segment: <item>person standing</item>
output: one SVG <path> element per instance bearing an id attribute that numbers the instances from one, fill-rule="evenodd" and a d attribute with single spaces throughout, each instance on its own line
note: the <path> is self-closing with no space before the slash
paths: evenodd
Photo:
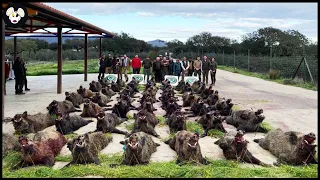
<path id="1" fill-rule="evenodd" d="M 211 84 L 214 85 L 215 85 L 216 79 L 216 75 L 217 65 L 218 65 L 216 61 L 215 62 L 215 58 L 212 58 L 211 65 L 210 63 L 210 67 L 211 73 L 210 71 L 211 79 Z"/>
<path id="2" fill-rule="evenodd" d="M 135 56 L 132 60 L 133 75 L 134 74 L 140 74 L 141 63 L 141 59 L 137 56 L 139 55 L 135 55 Z"/>
<path id="3" fill-rule="evenodd" d="M 122 74 L 124 74 L 126 79 L 126 81 L 127 83 L 129 79 L 128 78 L 127 71 L 130 66 L 130 58 L 127 57 L 125 53 L 123 56 L 123 57 L 120 62 L 120 77 L 122 81 Z"/>
<path id="4" fill-rule="evenodd" d="M 208 76 L 210 68 L 210 64 L 212 63 L 208 60 L 207 61 L 207 56 L 205 56 L 204 55 L 203 60 L 201 64 L 201 69 L 203 76 L 203 84 L 204 82 L 207 86 L 208 82 Z"/>
<path id="5" fill-rule="evenodd" d="M 15 94 L 26 94 L 24 93 L 23 92 L 23 85 L 24 77 L 22 64 L 20 58 L 21 57 L 16 57 L 13 67 L 14 72 L 15 76 Z"/>
<path id="6" fill-rule="evenodd" d="M 183 73 L 182 69 L 183 71 L 182 64 L 178 58 L 175 63 L 174 61 L 173 70 L 173 75 L 178 76 L 178 79 L 180 79 L 180 77 L 181 71 Z"/>
<path id="7" fill-rule="evenodd" d="M 194 71 L 196 77 L 198 75 L 200 82 L 201 80 L 201 69 L 202 63 L 199 56 L 198 55 L 197 60 L 194 61 Z"/>
<path id="8" fill-rule="evenodd" d="M 186 59 L 186 57 L 183 57 L 183 60 L 179 63 L 181 63 L 182 71 L 182 81 L 184 81 L 184 78 L 185 74 L 188 74 L 189 64 L 189 63 Z"/>
<path id="9" fill-rule="evenodd" d="M 148 55 L 145 60 L 144 60 L 142 64 L 144 68 L 143 70 L 144 76 L 144 80 L 145 78 L 147 83 L 149 81 L 149 77 L 151 73 L 152 62 L 149 57 Z M 146 76 L 147 74 L 147 78 L 146 80 Z"/>
<path id="10" fill-rule="evenodd" d="M 169 61 L 169 75 L 174 75 L 174 72 L 173 67 L 175 63 L 174 63 L 172 58 L 170 58 Z"/>
<path id="11" fill-rule="evenodd" d="M 193 59 L 189 59 L 189 65 L 188 72 L 188 76 L 192 76 L 194 72 L 194 63 Z"/>
<path id="12" fill-rule="evenodd" d="M 160 57 L 157 57 L 155 62 L 153 64 L 153 68 L 155 76 L 155 81 L 157 82 L 161 82 L 161 64 Z"/>
<path id="13" fill-rule="evenodd" d="M 161 63 L 162 67 L 161 69 L 162 73 L 162 77 L 161 81 L 163 81 L 165 79 L 165 75 L 168 75 L 169 73 L 169 63 L 166 59 L 166 57 L 163 57 L 163 59 Z"/>
<path id="14" fill-rule="evenodd" d="M 119 63 L 119 57 L 114 56 L 112 62 L 112 67 L 111 67 L 113 75 L 114 74 L 118 74 L 118 70 L 116 69 L 117 67 L 117 63 Z"/>
<path id="15" fill-rule="evenodd" d="M 104 78 L 105 68 L 105 55 L 103 55 L 99 60 L 99 71 L 98 80 L 100 80 Z"/>
<path id="16" fill-rule="evenodd" d="M 27 81 L 26 72 L 27 71 L 26 64 L 22 58 L 21 59 L 22 67 L 23 67 L 24 81 L 25 91 L 30 91 L 30 90 L 27 85 Z"/>
<path id="17" fill-rule="evenodd" d="M 113 59 L 111 55 L 112 54 L 108 54 L 108 57 L 104 59 L 105 65 L 105 73 L 107 74 L 111 74 L 112 61 Z"/>

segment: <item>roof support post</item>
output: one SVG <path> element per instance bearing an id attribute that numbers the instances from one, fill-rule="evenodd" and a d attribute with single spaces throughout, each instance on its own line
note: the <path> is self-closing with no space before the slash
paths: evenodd
<path id="1" fill-rule="evenodd" d="M 14 62 L 17 56 L 17 38 L 18 37 L 14 36 L 14 57 L 13 62 Z"/>
<path id="2" fill-rule="evenodd" d="M 100 36 L 99 41 L 99 58 L 103 57 L 102 56 L 102 39 Z"/>
<path id="3" fill-rule="evenodd" d="M 62 90 L 62 27 L 58 27 L 57 30 L 58 34 L 57 32 L 58 42 L 58 65 L 57 82 L 57 94 L 61 94 Z"/>
<path id="4" fill-rule="evenodd" d="M 2 79 L 1 77 L 2 91 L 2 99 L 1 97 L 2 105 L 2 122 L 4 119 L 4 101 L 5 85 L 6 85 L 5 82 L 6 78 L 5 80 L 5 23 L 2 17 L 2 28 L 1 35 L 2 45 L 1 54 L 2 60 L 1 59 L 2 66 L 1 70 L 2 74 L 1 75 Z"/>
<path id="5" fill-rule="evenodd" d="M 87 81 L 87 72 L 88 56 L 88 34 L 85 34 L 85 39 L 84 44 L 85 42 L 84 47 L 84 81 Z"/>

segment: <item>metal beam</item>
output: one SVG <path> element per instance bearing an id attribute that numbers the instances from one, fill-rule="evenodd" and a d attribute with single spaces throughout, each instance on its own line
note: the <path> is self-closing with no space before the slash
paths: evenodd
<path id="1" fill-rule="evenodd" d="M 87 81 L 87 72 L 88 56 L 88 34 L 85 34 L 84 51 L 84 81 Z"/>
<path id="2" fill-rule="evenodd" d="M 57 77 L 58 75 L 57 80 L 57 94 L 61 94 L 62 90 L 62 29 L 60 26 L 58 29 L 58 72 Z"/>
<path id="3" fill-rule="evenodd" d="M 1 70 L 2 74 L 1 75 L 2 79 L 1 77 L 2 87 L 2 114 L 1 112 L 2 116 L 2 121 L 4 121 L 4 101 L 5 85 L 6 85 L 5 82 L 5 23 L 2 17 L 2 27 L 1 36 L 2 42 L 1 57 L 2 57 L 1 64 L 2 62 Z"/>

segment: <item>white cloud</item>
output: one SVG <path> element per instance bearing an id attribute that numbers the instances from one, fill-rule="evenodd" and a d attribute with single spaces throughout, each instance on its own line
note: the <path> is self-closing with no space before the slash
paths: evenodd
<path id="1" fill-rule="evenodd" d="M 196 23 L 190 24 L 188 28 L 178 28 L 173 24 L 169 24 L 166 27 L 153 25 L 153 22 L 135 31 L 131 30 L 127 32 L 140 39 L 147 40 L 161 39 L 166 40 L 178 39 L 182 41 L 186 41 L 186 39 L 203 31 L 209 31 L 214 35 L 227 37 L 237 39 L 243 35 L 257 30 L 257 29 L 269 26 L 283 30 L 293 29 L 298 31 L 317 42 L 317 3 L 44 3 L 57 9 L 75 16 L 82 15 L 120 15 L 131 13 L 137 16 L 147 17 L 151 17 L 155 18 L 164 16 L 169 17 L 177 17 L 192 18 L 193 22 L 197 19 L 206 19 L 208 24 L 200 25 Z M 110 24 L 108 28 L 120 26 L 116 24 Z M 155 28 L 150 28 L 151 25 Z"/>
<path id="2" fill-rule="evenodd" d="M 139 16 L 143 16 L 148 17 L 155 16 L 155 14 L 154 13 L 144 12 L 137 12 L 136 14 Z"/>

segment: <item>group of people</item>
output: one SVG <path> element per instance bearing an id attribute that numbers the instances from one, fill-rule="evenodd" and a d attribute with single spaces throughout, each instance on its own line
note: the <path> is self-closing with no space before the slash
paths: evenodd
<path id="1" fill-rule="evenodd" d="M 202 83 L 208 84 L 208 79 L 209 73 L 211 78 L 211 84 L 215 86 L 216 78 L 217 63 L 214 58 L 208 60 L 207 56 L 203 56 L 203 60 L 200 59 L 200 55 L 196 60 L 191 59 L 187 60 L 184 56 L 182 60 L 178 59 L 174 60 L 173 58 L 169 57 L 163 57 L 160 54 L 155 60 L 151 60 L 148 56 L 142 61 L 136 54 L 132 60 L 124 54 L 124 55 L 117 57 L 113 57 L 108 53 L 108 57 L 102 56 L 99 60 L 99 72 L 98 79 L 104 78 L 104 74 L 118 74 L 118 78 L 122 79 L 123 73 L 127 82 L 128 80 L 127 72 L 131 66 L 133 74 L 140 74 L 140 69 L 143 67 L 144 80 L 148 81 L 151 75 L 154 75 L 156 82 L 163 82 L 165 75 L 172 75 L 180 77 L 180 75 L 183 81 L 185 76 L 198 76 L 200 81 L 203 80 Z"/>
<path id="2" fill-rule="evenodd" d="M 25 91 L 29 91 L 30 90 L 27 86 L 27 81 L 26 72 L 27 70 L 26 65 L 24 61 L 21 57 L 16 57 L 15 62 L 14 60 L 13 68 L 15 79 L 15 93 L 16 95 L 25 94 L 23 91 L 23 86 Z"/>

